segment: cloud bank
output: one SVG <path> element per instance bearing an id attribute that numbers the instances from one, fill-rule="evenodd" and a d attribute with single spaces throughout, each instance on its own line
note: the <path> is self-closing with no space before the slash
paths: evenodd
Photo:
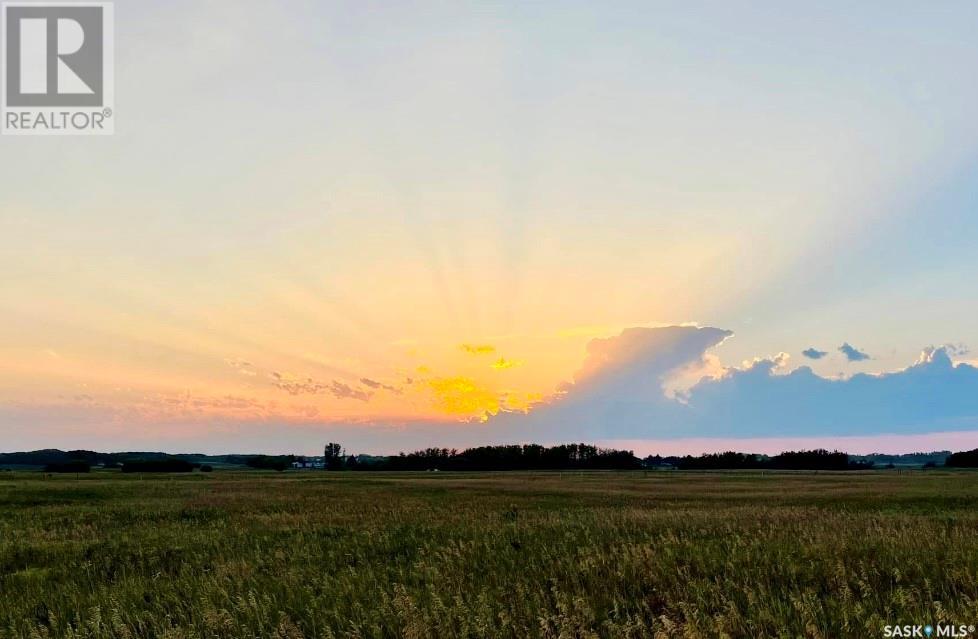
<path id="1" fill-rule="evenodd" d="M 754 360 L 739 368 L 726 368 L 702 379 L 675 399 L 662 391 L 670 377 L 692 366 L 705 365 L 709 351 L 731 335 L 730 331 L 706 327 L 630 328 L 619 336 L 590 342 L 587 357 L 573 383 L 563 386 L 560 398 L 526 416 L 502 415 L 489 423 L 499 427 L 498 434 L 525 440 L 537 439 L 731 437 L 846 436 L 892 433 L 919 433 L 978 429 L 978 369 L 968 364 L 953 364 L 949 347 L 927 347 L 916 362 L 902 370 L 874 375 L 861 373 L 845 379 L 823 378 L 806 365 L 788 371 L 786 354 Z M 869 357 L 851 346 L 856 355 L 853 362 Z"/>
<path id="2" fill-rule="evenodd" d="M 700 435 L 732 434 L 746 436 L 791 435 L 842 435 L 921 432 L 968 429 L 978 427 L 978 369 L 966 364 L 954 365 L 945 347 L 925 349 L 918 361 L 903 370 L 876 375 L 860 374 L 841 380 L 828 379 L 818 376 L 806 365 L 783 375 L 774 375 L 769 364 L 759 363 L 746 370 L 734 370 L 721 379 L 706 380 L 693 389 L 689 404 L 698 413 L 690 425 Z"/>
<path id="3" fill-rule="evenodd" d="M 285 414 L 280 407 L 241 397 L 201 398 L 192 395 L 148 398 L 127 408 L 80 398 L 52 406 L 0 405 L 0 427 L 6 427 L 9 448 L 76 445 L 99 446 L 91 437 L 111 432 L 116 447 L 128 436 L 134 445 L 191 451 L 204 444 L 211 450 L 316 450 L 323 440 L 339 441 L 358 452 L 393 452 L 434 445 L 456 447 L 494 443 L 583 441 L 680 442 L 784 441 L 817 438 L 841 444 L 854 438 L 879 437 L 881 442 L 936 433 L 978 435 L 978 367 L 951 360 L 968 351 L 962 346 L 928 347 L 907 368 L 879 374 L 858 374 L 842 379 L 820 377 L 809 366 L 791 367 L 787 354 L 755 359 L 736 367 L 723 367 L 714 349 L 733 335 L 731 331 L 710 327 L 676 326 L 656 328 L 630 328 L 613 337 L 590 340 L 580 369 L 547 400 L 515 391 L 495 392 L 466 377 L 424 377 L 403 382 L 419 389 L 446 415 L 482 415 L 485 421 L 470 423 L 368 419 L 334 422 L 310 405 Z M 272 386 L 292 396 L 330 395 L 354 402 L 370 403 L 374 393 L 397 393 L 400 389 L 369 377 L 350 383 L 265 372 L 247 362 L 236 360 L 228 365 L 250 378 L 266 378 Z M 125 425 L 135 422 L 149 424 L 137 432 Z"/>

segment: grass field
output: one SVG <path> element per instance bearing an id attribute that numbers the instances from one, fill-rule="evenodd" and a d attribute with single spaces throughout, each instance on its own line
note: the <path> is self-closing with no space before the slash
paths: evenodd
<path id="1" fill-rule="evenodd" d="M 631 472 L 627 473 L 376 474 L 223 472 L 141 477 L 102 471 L 81 477 L 20 473 L 0 473 L 0 637 L 711 637 L 878 637 L 887 623 L 978 623 L 978 473 L 892 471 L 856 474 Z"/>

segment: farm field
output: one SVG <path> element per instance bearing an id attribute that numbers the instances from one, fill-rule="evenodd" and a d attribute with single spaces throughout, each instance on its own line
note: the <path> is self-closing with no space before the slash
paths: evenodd
<path id="1" fill-rule="evenodd" d="M 833 473 L 580 472 L 455 474 L 431 473 L 224 472 L 142 476 L 103 471 L 80 476 L 9 472 L 0 474 L 0 637 L 882 637 L 885 625 L 943 623 L 967 626 L 978 622 L 978 473 L 936 471 Z"/>

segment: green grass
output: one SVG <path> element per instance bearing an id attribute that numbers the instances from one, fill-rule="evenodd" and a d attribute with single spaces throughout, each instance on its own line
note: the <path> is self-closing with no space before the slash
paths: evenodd
<path id="1" fill-rule="evenodd" d="M 220 472 L 179 476 L 128 476 L 104 471 L 80 477 L 0 473 L 0 637 L 702 637 L 876 637 L 885 623 L 978 622 L 978 473 L 892 471 L 879 473 L 589 473 L 397 474 Z"/>

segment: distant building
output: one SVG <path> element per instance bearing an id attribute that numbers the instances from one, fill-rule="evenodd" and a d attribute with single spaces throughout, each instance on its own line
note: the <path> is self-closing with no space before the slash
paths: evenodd
<path id="1" fill-rule="evenodd" d="M 325 461 L 323 457 L 305 457 L 301 456 L 291 463 L 292 469 L 306 470 L 325 469 Z"/>

